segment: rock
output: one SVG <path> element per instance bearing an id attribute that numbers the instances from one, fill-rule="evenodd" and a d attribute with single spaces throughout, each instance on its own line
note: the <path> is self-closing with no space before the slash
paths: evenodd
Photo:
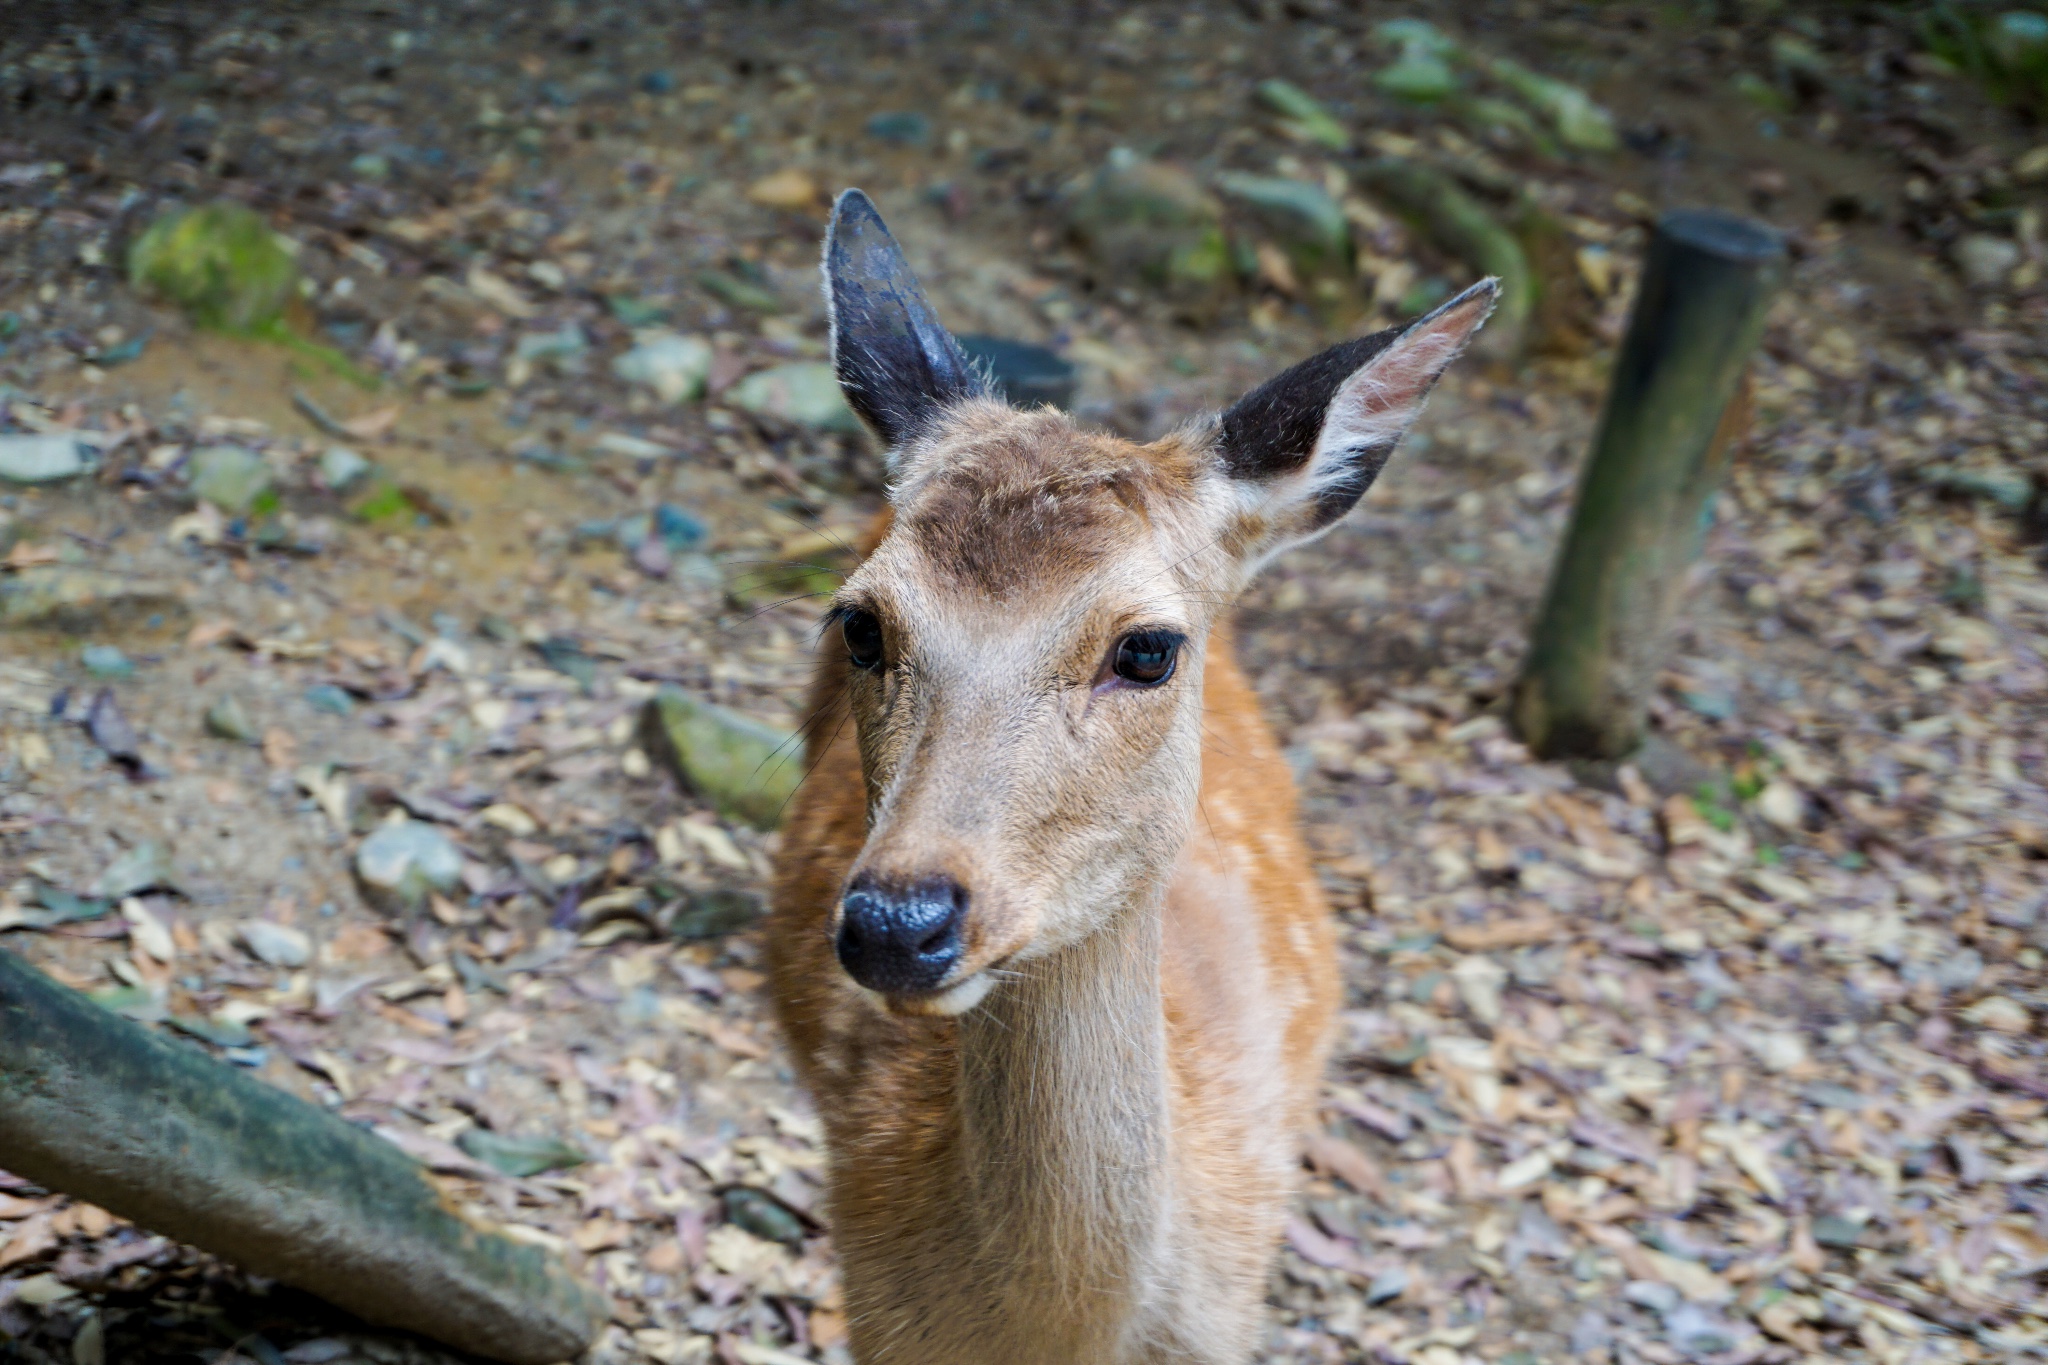
<path id="1" fill-rule="evenodd" d="M 1140 158 L 1120 148 L 1070 201 L 1067 218 L 1070 231 L 1084 245 L 1109 280 L 1135 276 L 1164 292 L 1171 298 L 1202 313 L 1213 311 L 1231 285 L 1231 259 L 1223 230 L 1221 205 L 1197 179 L 1175 166 Z"/>
<path id="2" fill-rule="evenodd" d="M 339 716 L 351 716 L 355 707 L 355 700 L 345 689 L 333 683 L 317 683 L 307 689 L 304 695 L 307 702 L 316 711 Z"/>
<path id="3" fill-rule="evenodd" d="M 1806 812 L 1806 801 L 1796 786 L 1781 778 L 1767 784 L 1758 795 L 1755 803 L 1758 813 L 1775 826 L 1788 831 L 1797 831 L 1802 827 Z"/>
<path id="4" fill-rule="evenodd" d="M 456 1144 L 462 1151 L 508 1176 L 524 1179 L 553 1170 L 567 1169 L 586 1163 L 590 1157 L 580 1149 L 554 1138 L 509 1136 L 473 1127 L 463 1131 L 456 1139 Z"/>
<path id="5" fill-rule="evenodd" d="M 111 688 L 101 687 L 88 706 L 84 724 L 88 735 L 111 759 L 125 767 L 136 776 L 146 775 L 147 767 L 139 748 L 139 738 L 132 724 L 121 710 Z"/>
<path id="6" fill-rule="evenodd" d="M 248 920 L 239 927 L 239 937 L 250 953 L 266 965 L 293 970 L 306 965 L 311 961 L 312 946 L 309 938 L 302 930 L 264 920 Z"/>
<path id="7" fill-rule="evenodd" d="M 54 482 L 90 473 L 95 464 L 93 451 L 71 435 L 60 433 L 43 434 L 12 434 L 0 436 L 0 481 L 25 484 Z"/>
<path id="8" fill-rule="evenodd" d="M 1352 269 L 1352 245 L 1349 222 L 1341 206 L 1321 186 L 1301 180 L 1226 172 L 1216 177 L 1219 190 L 1244 206 L 1261 231 L 1285 251 L 1296 271 L 1305 278 L 1351 277 Z"/>
<path id="9" fill-rule="evenodd" d="M 117 647 L 110 644 L 95 644 L 87 646 L 80 651 L 80 662 L 93 677 L 108 680 L 118 680 L 133 677 L 135 670 L 133 662 Z"/>
<path id="10" fill-rule="evenodd" d="M 1341 152 L 1349 147 L 1350 135 L 1322 104 L 1299 87 L 1283 80 L 1271 79 L 1260 83 L 1256 92 L 1259 102 L 1280 116 L 1280 129 L 1296 139 L 1317 144 Z"/>
<path id="11" fill-rule="evenodd" d="M 1952 616 L 1940 626 L 1929 648 L 1935 655 L 1968 663 L 1981 663 L 1997 658 L 2001 654 L 2002 644 L 1998 628 L 1990 622 L 1974 617 Z"/>
<path id="12" fill-rule="evenodd" d="M 1494 58 L 1487 64 L 1490 74 L 1554 126 L 1560 141 L 1574 149 L 1599 152 L 1613 151 L 1620 145 L 1610 112 L 1597 104 L 1581 89 L 1566 82 L 1543 76 L 1505 58 Z"/>
<path id="13" fill-rule="evenodd" d="M 0 627 L 45 627 L 76 635 L 121 624 L 138 623 L 153 615 L 185 610 L 181 596 L 166 584 L 95 569 L 70 566 L 38 566 L 0 577 Z"/>
<path id="14" fill-rule="evenodd" d="M 1665 1315 L 1665 1333 L 1671 1344 L 1689 1357 L 1719 1357 L 1733 1352 L 1741 1345 L 1747 1330 L 1695 1304 L 1684 1302 Z"/>
<path id="15" fill-rule="evenodd" d="M 1395 1266 L 1375 1274 L 1366 1289 L 1365 1300 L 1367 1304 L 1381 1304 L 1397 1298 L 1407 1291 L 1411 1278 L 1406 1266 Z"/>
<path id="16" fill-rule="evenodd" d="M 154 889 L 177 889 L 178 883 L 167 846 L 157 841 L 145 841 L 137 844 L 105 867 L 90 890 L 94 897 L 114 902 Z"/>
<path id="17" fill-rule="evenodd" d="M 1661 1316 L 1677 1309 L 1682 1302 L 1679 1292 L 1671 1286 L 1660 1281 L 1648 1280 L 1629 1281 L 1623 1288 L 1622 1295 L 1627 1302 L 1650 1310 Z"/>
<path id="18" fill-rule="evenodd" d="M 866 121 L 865 130 L 869 136 L 901 146 L 921 146 L 928 142 L 931 132 L 930 120 L 926 115 L 912 111 L 887 111 L 873 115 Z"/>
<path id="19" fill-rule="evenodd" d="M 1432 103 L 1449 97 L 1458 90 L 1458 81 L 1450 63 L 1458 54 L 1457 43 L 1428 22 L 1410 19 L 1390 21 L 1379 26 L 1378 35 L 1384 41 L 1400 46 L 1400 55 L 1394 63 L 1375 74 L 1373 83 L 1389 96 L 1417 103 Z"/>
<path id="20" fill-rule="evenodd" d="M 734 1186 L 723 1191 L 722 1201 L 727 1219 L 749 1233 L 766 1241 L 778 1242 L 795 1247 L 801 1244 L 806 1229 L 803 1221 L 769 1194 L 746 1186 Z"/>
<path id="21" fill-rule="evenodd" d="M 704 394 L 714 359 L 712 346 L 702 338 L 661 331 L 640 333 L 633 348 L 612 360 L 611 370 L 620 380 L 646 388 L 664 403 L 675 404 L 698 399 Z"/>
<path id="22" fill-rule="evenodd" d="M 516 385 L 523 382 L 537 366 L 546 365 L 559 375 L 574 375 L 583 373 L 589 347 L 588 339 L 574 322 L 565 324 L 553 331 L 526 333 L 515 343 L 512 362 L 508 367 L 508 381 Z"/>
<path id="23" fill-rule="evenodd" d="M 701 701 L 673 686 L 664 686 L 645 706 L 641 721 L 642 748 L 665 765 L 676 779 L 709 801 L 721 814 L 768 830 L 776 825 L 803 775 L 802 746 L 794 735 L 709 702 Z"/>
<path id="24" fill-rule="evenodd" d="M 777 314 L 784 308 L 783 300 L 763 281 L 724 271 L 704 271 L 695 277 L 697 283 L 709 293 L 731 306 L 765 314 Z"/>
<path id="25" fill-rule="evenodd" d="M 268 462 L 255 452 L 239 446 L 217 445 L 200 448 L 187 461 L 186 473 L 190 489 L 197 497 L 231 515 L 246 515 L 264 495 L 274 490 L 274 474 Z"/>
<path id="26" fill-rule="evenodd" d="M 707 891 L 693 893 L 669 923 L 669 932 L 673 938 L 682 941 L 694 941 L 718 938 L 745 929 L 759 920 L 765 911 L 760 896 L 742 890 L 715 888 Z"/>
<path id="27" fill-rule="evenodd" d="M 1537 294 L 1537 282 L 1521 244 L 1485 204 L 1464 190 L 1449 174 L 1419 161 L 1385 156 L 1367 163 L 1359 173 L 1369 191 L 1414 224 L 1425 238 L 1460 257 L 1478 274 L 1499 276 L 1501 283 L 1498 307 L 1475 347 L 1483 354 L 1509 357 L 1518 351 L 1526 337 Z"/>
<path id="28" fill-rule="evenodd" d="M 817 208 L 821 199 L 820 191 L 810 174 L 798 168 L 786 168 L 755 181 L 747 190 L 747 198 L 758 205 L 787 212 L 801 212 Z"/>
<path id="29" fill-rule="evenodd" d="M 462 852 L 435 826 L 417 821 L 405 820 L 378 826 L 359 846 L 353 863 L 356 882 L 365 899 L 374 906 L 391 912 L 412 911 L 422 906 L 430 892 L 452 892 L 461 881 Z"/>
<path id="30" fill-rule="evenodd" d="M 1077 378 L 1076 368 L 1056 352 L 1042 346 L 995 336 L 968 334 L 957 338 L 968 359 L 988 374 L 998 391 L 1013 405 L 1025 408 L 1044 405 L 1067 409 L 1072 406 Z"/>
<path id="31" fill-rule="evenodd" d="M 2030 1030 L 2032 1021 L 2030 1012 L 2010 996 L 1988 996 L 1976 1002 L 1963 1011 L 1961 1016 L 1965 1022 L 1997 1032 L 2015 1035 L 2025 1034 Z"/>
<path id="32" fill-rule="evenodd" d="M 669 503 L 657 504 L 652 518 L 651 529 L 671 550 L 686 551 L 694 549 L 703 544 L 709 533 L 703 522 L 685 509 Z"/>
<path id="33" fill-rule="evenodd" d="M 846 403 L 832 365 L 822 362 L 794 362 L 751 373 L 732 387 L 725 399 L 743 410 L 785 422 L 827 430 L 858 433 L 861 429 L 858 419 Z"/>
<path id="34" fill-rule="evenodd" d="M 1967 284 L 1976 288 L 1991 288 L 2002 284 L 2022 260 L 2022 251 L 2018 244 L 2009 238 L 1980 233 L 1962 236 L 1950 248 L 1951 260 Z"/>
<path id="35" fill-rule="evenodd" d="M 203 723 L 206 734 L 240 743 L 256 743 L 260 737 L 260 732 L 248 716 L 239 699 L 231 694 L 219 698 L 205 713 Z"/>
<path id="36" fill-rule="evenodd" d="M 370 471 L 372 465 L 368 459 L 348 447 L 332 446 L 322 453 L 318 466 L 322 482 L 332 491 L 341 493 Z"/>
<path id="37" fill-rule="evenodd" d="M 200 326 L 244 333 L 280 330 L 284 308 L 299 286 L 300 272 L 291 254 L 261 216 L 242 204 L 225 201 L 206 206 L 173 210 L 158 219 L 133 243 L 128 262 L 132 283 L 179 306 Z"/>

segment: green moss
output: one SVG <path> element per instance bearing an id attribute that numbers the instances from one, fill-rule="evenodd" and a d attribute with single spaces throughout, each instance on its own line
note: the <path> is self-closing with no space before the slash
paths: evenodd
<path id="1" fill-rule="evenodd" d="M 281 327 L 284 309 L 301 278 L 293 257 L 261 217 L 243 204 L 221 202 L 201 207 L 174 210 L 159 218 L 135 242 L 129 254 L 130 278 L 137 287 L 177 304 L 200 326 L 241 334 L 272 334 Z"/>

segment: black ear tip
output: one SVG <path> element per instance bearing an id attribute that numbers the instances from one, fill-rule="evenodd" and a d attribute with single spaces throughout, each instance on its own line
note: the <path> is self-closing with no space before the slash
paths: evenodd
<path id="1" fill-rule="evenodd" d="M 1420 326 L 1461 311 L 1479 308 L 1482 323 L 1498 303 L 1502 281 L 1496 276 L 1488 276 L 1470 286 L 1417 320 L 1414 326 Z"/>
<path id="2" fill-rule="evenodd" d="M 856 230 L 871 225 L 879 227 L 883 226 L 879 213 L 871 199 L 860 189 L 851 187 L 842 191 L 836 199 L 831 219 L 831 231 L 835 234 L 851 228 Z"/>

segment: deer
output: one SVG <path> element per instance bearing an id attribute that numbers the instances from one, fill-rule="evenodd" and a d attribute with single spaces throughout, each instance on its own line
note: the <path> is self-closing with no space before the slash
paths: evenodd
<path id="1" fill-rule="evenodd" d="M 1300 828 L 1294 779 L 1231 647 L 1227 611 L 1262 564 L 1333 527 L 1372 485 L 1439 378 L 1492 311 L 1498 282 L 1484 279 L 1412 323 L 1340 344 L 1273 377 L 1224 411 L 1145 445 L 1083 426 L 1059 409 L 1010 407 L 944 328 L 871 200 L 850 188 L 835 201 L 822 254 L 832 362 L 846 400 L 886 450 L 886 506 L 824 616 L 804 744 L 809 771 L 780 833 L 765 948 L 775 1014 L 826 1131 L 828 1221 L 841 1263 L 852 1354 L 861 1365 L 1223 1365 L 1251 1359 L 1340 1000 L 1334 921 Z"/>

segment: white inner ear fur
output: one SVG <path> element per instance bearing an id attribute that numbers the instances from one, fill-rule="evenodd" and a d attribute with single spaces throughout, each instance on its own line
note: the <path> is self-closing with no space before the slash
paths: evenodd
<path id="1" fill-rule="evenodd" d="M 1306 470 L 1307 493 L 1311 496 L 1352 476 L 1355 452 L 1394 444 L 1419 415 L 1435 382 L 1467 344 L 1493 309 L 1497 293 L 1488 280 L 1415 324 L 1345 381 L 1329 404 Z"/>

